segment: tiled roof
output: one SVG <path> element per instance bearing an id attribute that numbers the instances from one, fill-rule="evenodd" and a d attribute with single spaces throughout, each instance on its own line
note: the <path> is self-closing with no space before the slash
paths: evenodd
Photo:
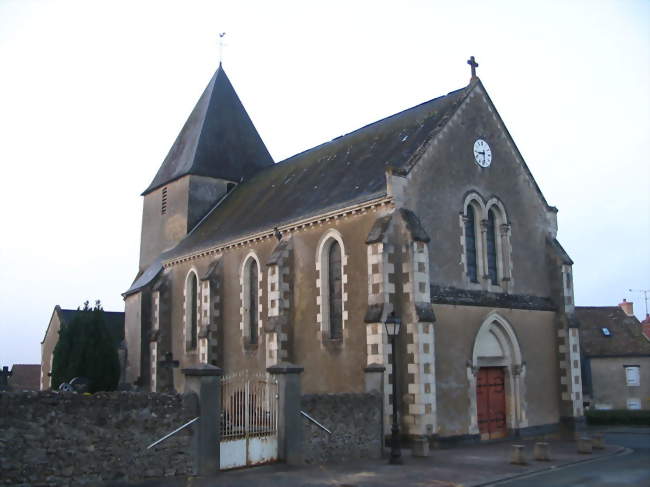
<path id="1" fill-rule="evenodd" d="M 617 356 L 650 355 L 650 342 L 643 336 L 640 322 L 633 316 L 628 316 L 618 305 L 608 307 L 576 307 L 576 315 L 580 324 L 580 342 L 583 353 L 588 356 Z M 607 329 L 609 336 L 603 331 L 603 327 Z"/>

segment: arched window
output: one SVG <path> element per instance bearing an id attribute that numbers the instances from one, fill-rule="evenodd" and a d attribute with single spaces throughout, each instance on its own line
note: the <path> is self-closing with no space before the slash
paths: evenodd
<path id="1" fill-rule="evenodd" d="M 465 244 L 467 268 L 467 274 L 471 282 L 478 282 L 477 265 L 476 224 L 476 219 L 474 207 L 470 203 L 467 207 L 465 222 Z"/>
<path id="2" fill-rule="evenodd" d="M 257 256 L 252 251 L 244 261 L 241 271 L 240 278 L 242 306 L 240 327 L 244 340 L 244 345 L 257 345 L 259 340 L 260 312 L 260 268 Z"/>
<path id="3" fill-rule="evenodd" d="M 249 311 L 248 322 L 249 342 L 252 344 L 256 344 L 258 340 L 258 309 L 259 305 L 258 298 L 258 268 L 257 263 L 254 259 L 250 259 L 248 274 L 248 278 L 249 284 L 248 288 L 249 292 Z"/>
<path id="4" fill-rule="evenodd" d="M 342 236 L 337 229 L 329 229 L 322 236 L 319 242 L 316 257 L 317 278 L 316 285 L 318 289 L 317 301 L 318 311 L 317 320 L 320 325 L 321 335 L 324 344 L 328 344 L 336 347 L 343 342 L 347 320 L 347 312 L 346 308 L 347 298 L 345 286 L 347 282 L 345 245 Z"/>
<path id="5" fill-rule="evenodd" d="M 331 339 L 338 339 L 342 337 L 342 284 L 341 261 L 341 246 L 335 239 L 330 246 L 328 256 L 328 267 L 329 319 L 329 333 Z"/>
<path id="6" fill-rule="evenodd" d="M 495 223 L 496 219 L 495 214 L 493 209 L 489 209 L 488 213 L 486 241 L 488 277 L 493 285 L 498 285 L 497 258 L 497 244 L 496 225 Z"/>
<path id="7" fill-rule="evenodd" d="M 185 317 L 186 325 L 186 342 L 188 350 L 195 350 L 197 347 L 197 338 L 198 332 L 197 328 L 198 310 L 198 281 L 196 273 L 194 271 L 190 271 L 187 278 L 186 285 L 186 313 Z"/>

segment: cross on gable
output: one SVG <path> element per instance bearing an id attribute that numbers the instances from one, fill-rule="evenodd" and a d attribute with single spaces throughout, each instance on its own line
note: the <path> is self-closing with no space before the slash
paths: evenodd
<path id="1" fill-rule="evenodd" d="M 475 60 L 475 56 L 471 56 L 469 60 L 468 59 L 467 64 L 471 66 L 471 78 L 472 80 L 476 78 L 476 69 L 479 65 Z"/>
<path id="2" fill-rule="evenodd" d="M 170 352 L 166 352 L 164 360 L 160 360 L 158 363 L 161 367 L 166 368 L 177 368 L 179 365 L 179 361 L 173 359 L 173 354 Z"/>

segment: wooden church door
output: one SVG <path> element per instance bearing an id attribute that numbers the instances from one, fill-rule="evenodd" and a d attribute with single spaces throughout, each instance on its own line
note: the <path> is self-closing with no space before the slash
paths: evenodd
<path id="1" fill-rule="evenodd" d="M 477 403 L 479 431 L 481 435 L 481 439 L 492 439 L 505 437 L 507 432 L 506 421 L 505 394 L 505 377 L 504 368 L 500 367 L 487 367 L 479 369 L 477 384 Z"/>

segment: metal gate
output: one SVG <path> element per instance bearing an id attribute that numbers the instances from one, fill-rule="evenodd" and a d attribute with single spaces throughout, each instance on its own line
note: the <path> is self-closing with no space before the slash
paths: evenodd
<path id="1" fill-rule="evenodd" d="M 221 378 L 221 425 L 220 466 L 222 470 L 271 462 L 277 459 L 278 449 L 277 434 L 278 412 L 278 383 L 266 374 L 235 373 Z"/>

